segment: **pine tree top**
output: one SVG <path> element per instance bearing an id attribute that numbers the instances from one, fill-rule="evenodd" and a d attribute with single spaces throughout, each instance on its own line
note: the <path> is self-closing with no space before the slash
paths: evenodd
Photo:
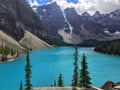
<path id="1" fill-rule="evenodd" d="M 87 63 L 85 54 L 83 54 L 81 64 L 80 74 L 79 79 L 80 79 L 79 84 L 80 87 L 90 88 L 92 83 L 91 84 L 91 79 L 89 75 L 90 74 L 88 70 L 88 66 L 86 65 L 89 63 Z"/>

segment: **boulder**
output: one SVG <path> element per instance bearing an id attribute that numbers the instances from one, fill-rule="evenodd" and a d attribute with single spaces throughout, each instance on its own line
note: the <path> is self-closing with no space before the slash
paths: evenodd
<path id="1" fill-rule="evenodd" d="M 114 90 L 112 89 L 114 86 L 114 82 L 110 81 L 107 81 L 101 88 L 105 90 Z"/>

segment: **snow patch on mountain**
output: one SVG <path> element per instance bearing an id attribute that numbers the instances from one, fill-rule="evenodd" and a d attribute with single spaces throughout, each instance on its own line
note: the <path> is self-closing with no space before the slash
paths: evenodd
<path id="1" fill-rule="evenodd" d="M 107 30 L 105 31 L 104 32 L 104 33 L 109 34 L 111 33 Z"/>
<path id="2" fill-rule="evenodd" d="M 110 14 L 110 18 L 113 18 L 113 14 Z"/>
<path id="3" fill-rule="evenodd" d="M 111 33 L 107 30 L 103 32 L 107 34 L 110 36 L 114 39 L 120 39 L 120 32 L 119 31 L 113 32 L 115 33 Z"/>
<path id="4" fill-rule="evenodd" d="M 43 18 L 43 16 L 41 15 L 39 15 L 41 21 Z"/>
<path id="5" fill-rule="evenodd" d="M 120 36 L 120 32 L 118 31 L 117 31 L 113 34 L 119 34 Z"/>
<path id="6" fill-rule="evenodd" d="M 43 9 L 43 12 L 46 12 L 46 9 Z"/>
<path id="7" fill-rule="evenodd" d="M 72 34 L 73 28 L 69 21 L 68 20 L 64 11 L 63 9 L 62 11 L 65 21 L 68 25 L 70 30 L 70 34 Z"/>
<path id="8" fill-rule="evenodd" d="M 39 6 L 37 11 L 40 17 L 40 19 L 44 21 L 48 30 L 54 35 L 61 35 L 64 41 L 65 42 L 71 44 L 78 44 L 85 40 L 87 40 L 91 39 L 100 41 L 111 40 L 120 38 L 120 29 L 116 27 L 115 29 L 114 25 L 116 25 L 116 26 L 120 24 L 118 20 L 119 20 L 120 17 L 119 16 L 120 13 L 119 12 L 118 14 L 119 10 L 117 10 L 114 12 L 107 14 L 102 14 L 98 11 L 95 12 L 94 15 L 91 16 L 88 12 L 84 12 L 83 14 L 78 16 L 78 15 L 72 13 L 74 13 L 71 8 L 70 10 L 71 10 L 70 12 L 68 8 L 67 11 L 55 2 L 56 3 L 52 3 L 50 2 L 46 4 L 48 5 Z M 52 31 L 52 28 L 54 28 L 54 25 L 56 31 Z M 69 15 L 74 15 L 70 17 L 69 16 Z M 51 27 L 48 27 L 49 24 Z M 50 22 L 50 23 L 47 22 L 51 21 Z M 88 23 L 85 22 L 89 21 L 88 22 Z M 97 30 L 100 29 L 99 31 Z M 80 27 L 81 25 L 81 29 Z M 53 22 L 54 21 L 56 22 Z M 54 23 L 51 23 L 52 22 Z M 76 25 L 77 24 L 79 25 Z M 112 27 L 114 28 L 111 28 Z M 104 29 L 105 28 L 107 29 Z"/>

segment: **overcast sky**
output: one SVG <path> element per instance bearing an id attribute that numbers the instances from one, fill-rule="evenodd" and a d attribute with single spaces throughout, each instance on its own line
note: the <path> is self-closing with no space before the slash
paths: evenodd
<path id="1" fill-rule="evenodd" d="M 51 1 L 56 1 L 59 6 L 63 9 L 70 7 L 74 7 L 78 13 L 79 14 L 81 14 L 86 11 L 90 13 L 90 14 L 94 14 L 96 11 L 100 11 L 102 13 L 109 13 L 117 9 L 120 9 L 120 0 L 53 0 Z M 49 2 L 51 0 L 28 0 L 29 3 L 33 3 L 34 2 L 36 4 L 40 3 L 38 4 L 43 5 Z"/>

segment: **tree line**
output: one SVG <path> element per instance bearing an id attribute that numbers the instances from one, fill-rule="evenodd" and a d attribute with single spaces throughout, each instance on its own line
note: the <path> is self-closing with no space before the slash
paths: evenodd
<path id="1" fill-rule="evenodd" d="M 120 40 L 115 40 L 111 41 L 108 41 L 104 42 L 101 44 L 96 46 L 94 50 L 97 52 L 104 53 L 105 54 L 116 55 L 120 55 Z"/>
<path id="2" fill-rule="evenodd" d="M 3 62 L 8 60 L 8 55 L 14 56 L 17 52 L 16 51 L 12 49 L 7 46 L 2 47 L 4 46 L 0 46 L 1 61 Z"/>
<path id="3" fill-rule="evenodd" d="M 91 88 L 91 79 L 89 75 L 91 73 L 89 73 L 87 64 L 88 64 L 86 60 L 86 58 L 85 54 L 83 54 L 81 64 L 80 62 L 81 66 L 81 69 L 79 69 L 78 64 L 78 59 L 79 55 L 78 53 L 78 49 L 79 48 L 75 47 L 74 57 L 74 61 L 73 66 L 74 66 L 73 71 L 72 81 L 71 86 L 74 87 L 78 87 Z M 32 89 L 31 76 L 32 72 L 31 67 L 32 67 L 30 62 L 29 53 L 30 52 L 27 52 L 26 59 L 25 74 L 25 88 L 24 90 L 30 90 Z M 64 87 L 63 77 L 61 73 L 60 73 L 58 77 L 58 81 L 56 85 L 56 80 L 54 80 L 54 84 L 52 86 Z M 20 87 L 19 90 L 23 90 L 22 80 L 20 83 Z"/>

